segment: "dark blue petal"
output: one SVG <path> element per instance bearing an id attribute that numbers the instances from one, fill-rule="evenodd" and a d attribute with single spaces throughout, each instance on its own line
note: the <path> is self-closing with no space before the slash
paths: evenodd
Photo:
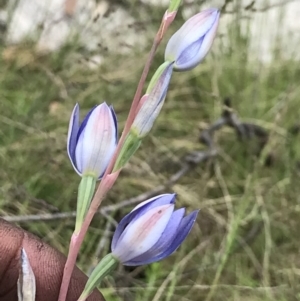
<path id="1" fill-rule="evenodd" d="M 116 135 L 115 140 L 116 138 L 116 143 L 117 145 L 118 137 L 118 127 L 117 118 L 115 112 L 112 105 L 111 107 L 110 105 L 110 107 L 114 121 L 116 130 Z"/>
<path id="2" fill-rule="evenodd" d="M 170 245 L 164 251 L 157 255 L 151 258 L 145 259 L 144 261 L 140 261 L 132 260 L 128 262 L 123 263 L 124 265 L 133 266 L 143 265 L 155 262 L 161 260 L 170 255 L 178 248 L 187 236 L 192 228 L 193 225 L 196 219 L 199 210 L 197 210 L 190 213 L 190 214 L 183 218 L 181 222 L 176 235 L 174 239 Z"/>
<path id="3" fill-rule="evenodd" d="M 69 157 L 73 166 L 78 173 L 76 166 L 75 151 L 77 142 L 77 138 L 79 129 L 79 106 L 77 103 L 74 108 L 71 116 L 70 119 L 68 134 L 67 149 Z"/>
<path id="4" fill-rule="evenodd" d="M 165 194 L 153 198 L 153 200 L 144 204 L 144 206 L 142 202 L 141 206 L 136 209 L 135 209 L 128 214 L 121 220 L 116 229 L 112 240 L 111 247 L 112 251 L 114 250 L 120 237 L 124 230 L 128 225 L 129 223 L 133 222 L 141 217 L 148 211 L 159 206 L 176 203 L 175 202 L 175 200 L 176 194 Z"/>

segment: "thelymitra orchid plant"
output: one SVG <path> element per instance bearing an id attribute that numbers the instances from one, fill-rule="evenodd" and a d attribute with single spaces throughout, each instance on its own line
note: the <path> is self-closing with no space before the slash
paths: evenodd
<path id="1" fill-rule="evenodd" d="M 116 181 L 122 169 L 140 146 L 144 138 L 150 131 L 164 104 L 173 72 L 182 72 L 195 68 L 205 57 L 211 48 L 218 26 L 220 13 L 218 9 L 208 9 L 201 12 L 192 17 L 183 24 L 168 41 L 165 51 L 164 61 L 153 75 L 147 88 L 143 94 L 143 87 L 156 51 L 166 31 L 176 16 L 180 0 L 171 0 L 154 40 L 153 45 L 141 76 L 122 134 L 118 140 L 118 129 L 117 118 L 113 108 L 104 102 L 96 106 L 80 121 L 79 105 L 76 104 L 71 116 L 68 134 L 68 154 L 74 169 L 81 178 L 78 191 L 76 221 L 74 233 L 71 238 L 68 256 L 66 262 L 58 301 L 65 301 L 71 276 L 80 248 L 93 217 L 108 192 Z M 185 208 L 175 209 L 176 194 L 163 194 L 152 198 L 138 205 L 120 221 L 113 236 L 111 246 L 111 253 L 105 256 L 95 268 L 86 284 L 85 288 L 78 300 L 84 301 L 107 275 L 111 273 L 119 264 L 134 266 L 149 264 L 161 260 L 170 255 L 179 247 L 189 233 L 197 217 L 198 209 L 185 215 Z M 34 278 L 25 251 L 21 254 L 24 258 L 23 264 L 29 276 L 28 285 L 31 289 L 30 298 L 21 300 L 34 300 Z M 23 296 L 24 287 L 20 285 L 19 293 Z M 99 184 L 96 190 L 98 180 Z"/>

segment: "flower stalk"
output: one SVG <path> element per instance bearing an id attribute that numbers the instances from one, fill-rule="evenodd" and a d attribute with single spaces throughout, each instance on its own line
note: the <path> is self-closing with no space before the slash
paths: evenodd
<path id="1" fill-rule="evenodd" d="M 91 176 L 97 179 L 102 179 L 91 201 L 90 200 L 93 188 L 91 184 L 82 198 L 86 200 L 81 205 L 80 213 L 82 212 L 71 239 L 69 251 L 64 270 L 58 301 L 65 301 L 71 277 L 82 242 L 92 220 L 94 215 L 97 211 L 104 197 L 114 184 L 123 166 L 123 162 L 117 170 L 114 167 L 119 154 L 129 133 L 133 130 L 137 133 L 138 137 L 142 138 L 152 126 L 154 119 L 142 127 L 137 117 L 140 112 L 144 110 L 152 90 L 155 90 L 155 85 L 149 87 L 150 93 L 146 97 L 142 97 L 142 90 L 156 51 L 167 29 L 174 19 L 176 15 L 180 0 L 171 0 L 169 8 L 163 16 L 159 29 L 155 37 L 135 93 L 123 131 L 119 141 L 113 151 L 107 151 L 110 158 L 104 161 L 108 164 L 89 164 L 94 160 L 88 161 L 82 154 L 79 148 L 77 154 L 73 151 L 79 142 L 79 137 L 83 130 L 79 130 L 77 112 L 74 113 L 74 122 L 70 131 L 68 151 L 73 166 L 80 176 Z M 171 224 L 175 223 L 176 218 L 172 218 L 173 215 L 182 218 L 184 230 L 178 232 L 184 234 L 177 237 L 176 231 L 172 228 L 172 238 L 168 242 L 173 245 L 167 249 L 163 243 L 165 236 L 158 237 L 156 242 L 148 243 L 144 246 L 145 254 L 136 255 L 130 259 L 128 254 L 123 254 L 120 246 L 124 245 L 128 240 L 124 237 L 131 237 L 125 235 L 126 230 L 124 226 L 116 243 L 112 247 L 114 256 L 124 264 L 132 264 L 132 265 L 149 262 L 155 257 L 155 261 L 159 260 L 169 255 L 176 250 L 188 233 L 196 217 L 196 213 L 192 213 L 192 218 L 190 215 L 183 218 L 183 214 L 182 210 L 175 214 L 172 210 L 173 206 L 169 204 L 162 208 L 164 212 L 168 212 L 168 216 L 164 213 L 165 218 L 163 222 L 159 223 L 161 228 L 168 229 L 169 224 L 166 220 L 172 221 Z M 159 98 L 159 102 L 152 112 L 155 115 L 160 110 L 160 106 L 164 99 L 164 92 Z M 128 143 L 132 146 L 131 151 L 138 148 L 138 143 Z M 175 62 L 177 58 L 171 56 L 171 59 L 165 58 L 170 63 Z M 135 212 L 129 216 L 133 216 L 142 209 L 135 208 Z M 95 150 L 90 155 L 92 158 L 97 152 Z M 175 67 L 180 70 L 180 64 Z M 95 125 L 98 118 L 94 118 Z M 177 230 L 181 227 L 177 223 Z M 92 117 L 88 115 L 86 120 Z M 139 256 L 145 256 L 140 259 Z M 81 164 L 77 165 L 80 160 Z M 142 99 L 143 103 L 139 103 Z M 86 127 L 85 123 L 82 124 Z"/>

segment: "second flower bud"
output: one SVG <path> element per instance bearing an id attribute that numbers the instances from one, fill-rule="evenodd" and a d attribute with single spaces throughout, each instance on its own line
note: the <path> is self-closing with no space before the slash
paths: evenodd
<path id="1" fill-rule="evenodd" d="M 75 170 L 80 176 L 89 175 L 99 179 L 101 179 L 116 148 L 118 137 L 117 122 L 115 113 L 112 107 L 110 107 L 104 102 L 91 110 L 84 119 L 82 123 L 79 122 L 79 105 L 76 104 L 72 113 L 70 120 L 68 135 L 68 155 Z"/>

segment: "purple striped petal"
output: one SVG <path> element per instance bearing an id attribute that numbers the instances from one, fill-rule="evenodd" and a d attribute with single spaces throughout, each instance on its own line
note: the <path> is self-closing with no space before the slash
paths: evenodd
<path id="1" fill-rule="evenodd" d="M 162 252 L 155 256 L 154 257 L 144 258 L 146 260 L 142 261 L 135 261 L 135 259 L 132 259 L 124 264 L 134 266 L 147 264 L 155 262 L 161 260 L 175 252 L 176 250 L 181 244 L 187 236 L 191 230 L 194 224 L 199 211 L 198 210 L 190 213 L 190 214 L 183 218 L 181 222 L 176 235 L 170 245 L 165 248 Z"/>
<path id="2" fill-rule="evenodd" d="M 152 247 L 159 239 L 167 226 L 170 219 L 172 215 L 174 208 L 174 204 L 169 204 L 161 206 L 149 210 L 144 214 L 143 218 L 140 218 L 133 222 L 129 224 L 121 235 L 115 248 L 112 254 L 117 257 L 122 263 L 129 261 L 138 256 L 144 253 Z"/>
<path id="3" fill-rule="evenodd" d="M 118 225 L 115 231 L 112 241 L 111 247 L 112 251 L 114 251 L 121 235 L 126 227 L 133 222 L 142 217 L 150 210 L 157 207 L 169 204 L 174 204 L 175 200 L 176 194 L 164 194 L 157 196 L 143 202 L 137 206 L 128 214 L 124 217 Z"/>
<path id="4" fill-rule="evenodd" d="M 162 234 L 160 238 L 154 246 L 143 254 L 139 256 L 134 258 L 131 261 L 123 263 L 126 265 L 138 265 L 135 263 L 139 262 L 143 262 L 143 264 L 146 264 L 150 259 L 150 261 L 157 256 L 166 250 L 170 244 L 171 244 L 175 237 L 185 212 L 185 208 L 181 208 L 181 209 L 174 211 L 171 217 L 167 226 Z"/>

